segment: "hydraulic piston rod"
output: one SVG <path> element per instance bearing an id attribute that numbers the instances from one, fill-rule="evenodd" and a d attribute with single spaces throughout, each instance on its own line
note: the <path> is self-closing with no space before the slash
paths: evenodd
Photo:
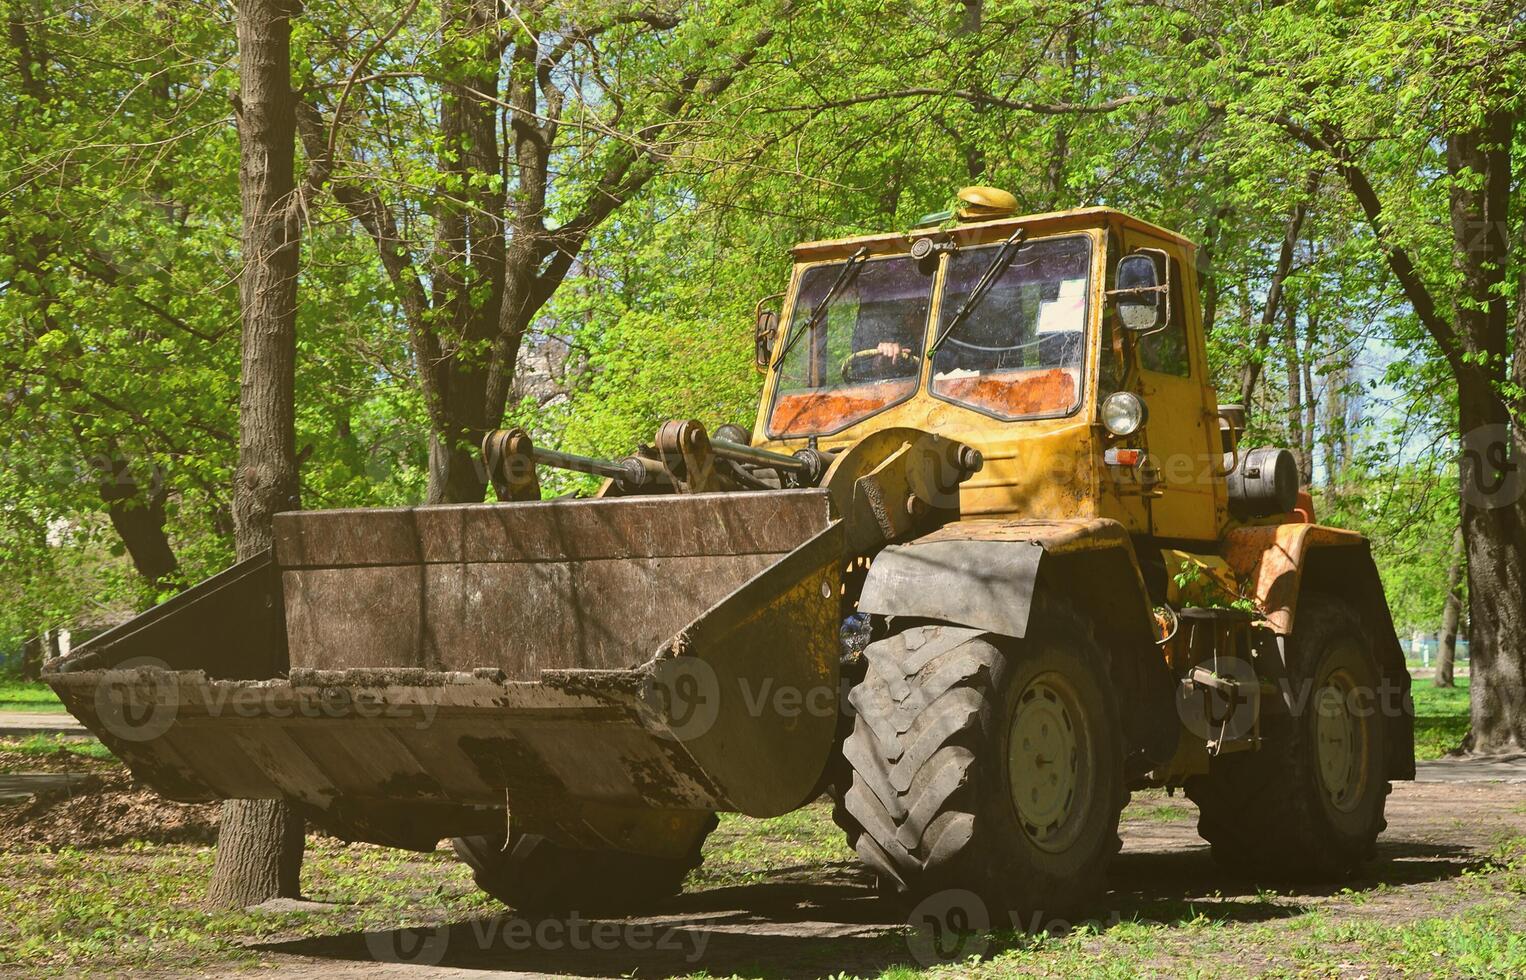
<path id="1" fill-rule="evenodd" d="M 797 473 L 810 473 L 814 465 L 808 460 L 798 456 L 784 454 L 749 446 L 712 436 L 709 441 L 711 447 L 715 454 L 724 458 Z"/>
<path id="2" fill-rule="evenodd" d="M 522 428 L 490 431 L 484 438 L 482 447 L 484 459 L 500 499 L 527 500 L 539 499 L 540 491 L 535 465 L 545 465 L 589 474 L 613 480 L 625 487 L 640 487 L 664 483 L 668 479 L 658 462 L 633 455 L 619 460 L 604 459 L 537 447 Z"/>
<path id="3" fill-rule="evenodd" d="M 633 470 L 626 465 L 627 461 L 615 461 L 602 459 L 536 447 L 531 451 L 531 457 L 536 463 L 622 481 L 630 481 Z"/>

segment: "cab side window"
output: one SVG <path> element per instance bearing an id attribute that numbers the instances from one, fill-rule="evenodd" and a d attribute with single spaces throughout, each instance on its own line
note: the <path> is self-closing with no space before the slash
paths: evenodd
<path id="1" fill-rule="evenodd" d="M 1165 327 L 1159 332 L 1142 339 L 1140 346 L 1141 365 L 1145 370 L 1184 377 L 1190 375 L 1190 368 L 1185 323 L 1185 306 L 1183 300 L 1183 285 L 1181 265 L 1174 256 L 1170 260 L 1170 317 Z"/>

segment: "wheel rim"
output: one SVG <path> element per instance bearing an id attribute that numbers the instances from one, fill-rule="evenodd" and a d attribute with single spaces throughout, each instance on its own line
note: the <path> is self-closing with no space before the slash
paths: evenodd
<path id="1" fill-rule="evenodd" d="M 1317 693 L 1315 731 L 1321 785 L 1328 802 L 1340 812 L 1351 812 L 1360 804 L 1366 780 L 1370 751 L 1367 723 L 1356 702 L 1360 688 L 1352 674 L 1343 668 L 1337 668 L 1328 675 Z"/>
<path id="2" fill-rule="evenodd" d="M 1073 688 L 1059 674 L 1047 673 L 1034 678 L 1019 695 L 1011 722 L 1009 746 L 1009 785 L 1014 809 L 1026 836 L 1035 846 L 1050 852 L 1062 852 L 1075 842 L 1090 803 L 1088 787 L 1092 764 L 1086 717 Z"/>

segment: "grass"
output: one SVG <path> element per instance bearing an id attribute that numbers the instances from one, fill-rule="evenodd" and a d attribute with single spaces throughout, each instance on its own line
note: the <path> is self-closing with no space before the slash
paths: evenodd
<path id="1" fill-rule="evenodd" d="M 27 756 L 53 756 L 61 751 L 101 760 L 109 760 L 115 757 L 97 738 L 43 734 L 20 738 L 0 739 L 0 752 L 17 753 Z"/>
<path id="2" fill-rule="evenodd" d="M 86 969 L 110 976 L 148 968 L 189 970 L 215 963 L 257 966 L 260 953 L 241 947 L 243 942 L 391 928 L 421 919 L 457 921 L 502 910 L 473 887 L 469 872 L 448 853 L 420 855 L 383 848 L 310 840 L 304 870 L 304 891 L 311 899 L 341 903 L 320 912 L 208 912 L 200 906 L 215 854 L 210 847 L 146 846 L 121 850 L 8 855 L 0 877 L 0 893 L 6 896 L 7 915 L 0 922 L 0 962 L 23 963 L 39 973 L 75 975 Z"/>
<path id="3" fill-rule="evenodd" d="M 856 862 L 856 857 L 846 844 L 844 837 L 832 821 L 829 807 L 818 804 L 761 822 L 734 814 L 721 814 L 719 825 L 707 840 L 704 862 L 691 883 L 700 886 L 735 885 L 755 882 L 797 869 Z"/>
<path id="4" fill-rule="evenodd" d="M 1151 806 L 1135 803 L 1123 812 L 1123 819 L 1131 819 L 1166 823 L 1191 820 L 1195 820 L 1197 811 L 1194 807 L 1164 804 Z"/>
<path id="5" fill-rule="evenodd" d="M 1415 710 L 1415 746 L 1417 759 L 1437 759 L 1458 746 L 1469 729 L 1469 678 L 1457 676 L 1455 688 L 1436 688 L 1427 677 L 1413 681 L 1412 694 Z"/>
<path id="6" fill-rule="evenodd" d="M 918 962 L 918 945 L 895 930 L 896 913 L 865 921 L 883 923 L 877 936 L 857 938 L 793 938 L 786 930 L 760 945 L 757 962 L 727 962 L 720 975 L 767 977 L 849 975 L 904 980 L 942 980 L 958 976 L 1003 980 L 1031 976 L 1133 977 L 1147 975 L 1230 977 L 1266 973 L 1283 976 L 1393 975 L 1504 976 L 1526 972 L 1525 839 L 1508 840 L 1492 860 L 1403 909 L 1404 919 L 1372 910 L 1391 894 L 1381 887 L 1357 886 L 1318 908 L 1299 905 L 1297 897 L 1265 892 L 1234 899 L 1162 900 L 1142 896 L 1125 912 L 1099 913 L 1098 921 L 1061 933 L 1030 935 L 1008 929 L 968 938 L 960 960 L 939 966 Z M 252 945 L 455 923 L 454 935 L 470 935 L 467 923 L 492 921 L 504 908 L 476 891 L 468 872 L 446 852 L 424 855 L 310 839 L 304 875 L 306 897 L 336 905 L 306 912 L 208 912 L 200 904 L 214 855 L 210 847 L 144 846 L 109 851 L 6 855 L 0 874 L 8 914 L 0 922 L 0 962 L 20 963 L 38 975 L 118 974 L 150 968 L 178 972 L 258 967 L 271 957 Z M 794 872 L 821 872 L 848 854 L 824 804 L 771 820 L 726 819 L 707 845 L 707 867 L 690 886 L 744 885 L 758 875 L 738 864 L 770 868 L 774 883 Z M 366 946 L 358 942 L 342 958 L 364 959 Z"/>
<path id="7" fill-rule="evenodd" d="M 1202 898 L 1114 895 L 1114 908 L 1097 912 L 1098 921 L 1063 933 L 1032 935 L 1002 929 L 971 944 L 959 962 L 930 967 L 918 962 L 912 942 L 892 930 L 898 913 L 865 921 L 880 932 L 855 939 L 793 938 L 785 931 L 761 945 L 755 960 L 728 963 L 719 973 L 766 977 L 827 975 L 845 969 L 894 980 L 937 980 L 961 976 L 1002 979 L 1032 976 L 1128 977 L 1146 975 L 1239 976 L 1254 972 L 1290 976 L 1367 975 L 1526 976 L 1526 837 L 1509 840 L 1479 869 L 1407 895 L 1408 887 L 1357 882 L 1338 896 L 1310 899 L 1270 892 Z M 303 877 L 306 897 L 338 904 L 304 913 L 209 912 L 200 905 L 214 856 L 212 848 L 176 845 L 52 853 L 12 852 L 0 858 L 0 963 L 22 964 L 33 974 L 118 974 L 151 968 L 179 972 L 258 967 L 272 957 L 250 944 L 492 920 L 506 910 L 476 890 L 467 871 L 447 852 L 424 855 L 311 838 Z M 819 804 L 765 821 L 725 814 L 706 846 L 706 862 L 691 879 L 690 888 L 840 884 L 857 864 L 824 804 Z M 1417 753 L 1430 759 L 1455 745 L 1467 728 L 1467 682 L 1450 691 L 1415 682 Z M 40 736 L 0 743 L 0 751 L 42 755 L 65 751 L 109 759 L 106 749 L 96 741 Z M 1194 810 L 1146 791 L 1137 795 L 1126 817 L 1163 823 L 1193 819 Z M 6 684 L 0 697 L 39 692 Z M 790 920 L 788 903 L 777 911 Z"/>
<path id="8" fill-rule="evenodd" d="M 40 682 L 28 682 L 9 680 L 0 681 L 0 712 L 39 712 L 56 713 L 65 711 L 62 704 L 52 690 L 47 685 Z"/>

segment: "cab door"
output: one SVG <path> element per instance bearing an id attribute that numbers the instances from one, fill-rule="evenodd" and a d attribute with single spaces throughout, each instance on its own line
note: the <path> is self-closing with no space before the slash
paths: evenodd
<path id="1" fill-rule="evenodd" d="M 1164 329 L 1139 340 L 1141 393 L 1147 407 L 1146 446 L 1161 475 L 1160 494 L 1149 499 L 1151 533 L 1158 538 L 1200 541 L 1218 540 L 1225 503 L 1222 458 L 1214 392 L 1207 382 L 1206 352 L 1202 342 L 1195 274 L 1187 250 L 1180 243 L 1163 241 L 1136 232 L 1125 236 L 1125 252 L 1144 247 L 1162 249 L 1169 259 L 1170 315 Z"/>

